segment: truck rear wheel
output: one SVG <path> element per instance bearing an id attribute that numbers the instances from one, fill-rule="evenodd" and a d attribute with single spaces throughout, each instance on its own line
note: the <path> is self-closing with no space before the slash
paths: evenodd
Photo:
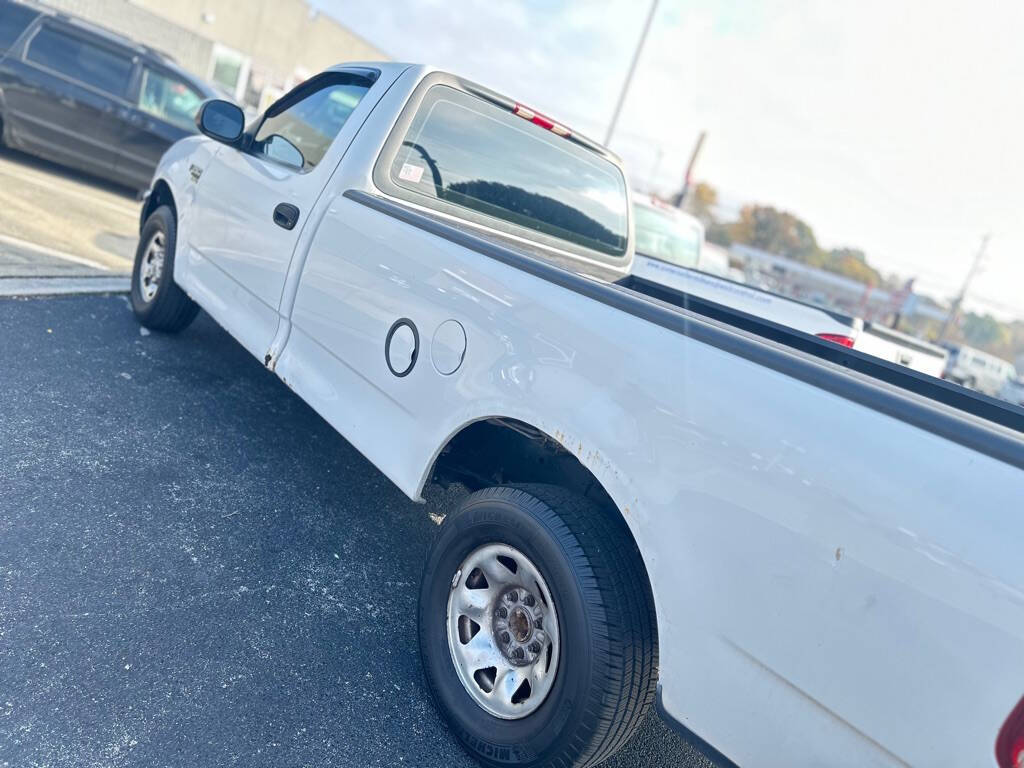
<path id="1" fill-rule="evenodd" d="M 166 204 L 157 208 L 146 221 L 141 232 L 135 258 L 131 280 L 131 305 L 137 319 L 144 327 L 167 332 L 179 332 L 192 322 L 198 312 L 199 308 L 173 280 L 174 259 L 176 244 L 176 218 L 172 209 Z"/>
<path id="2" fill-rule="evenodd" d="M 493 487 L 470 495 L 443 523 L 426 562 L 419 601 L 419 642 L 426 679 L 438 707 L 465 748 L 486 766 L 595 766 L 624 745 L 651 707 L 655 692 L 658 650 L 653 602 L 640 555 L 623 521 L 582 497 L 556 486 Z"/>

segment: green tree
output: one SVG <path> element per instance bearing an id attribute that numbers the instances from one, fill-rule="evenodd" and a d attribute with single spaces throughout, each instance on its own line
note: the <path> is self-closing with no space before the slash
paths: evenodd
<path id="1" fill-rule="evenodd" d="M 1010 347 L 1012 342 L 1010 328 L 990 315 L 981 316 L 973 313 L 967 313 L 961 321 L 961 333 L 968 345 L 991 351 L 996 354 L 1004 354 L 1011 353 Z"/>
<path id="2" fill-rule="evenodd" d="M 730 237 L 733 242 L 742 243 L 785 257 L 808 263 L 819 260 L 821 252 L 811 227 L 794 215 L 769 206 L 747 205 L 741 209 L 739 219 L 730 225 Z"/>
<path id="3" fill-rule="evenodd" d="M 707 182 L 699 181 L 688 191 L 684 207 L 687 211 L 702 221 L 707 229 L 717 222 L 715 210 L 718 204 L 718 197 L 717 190 Z"/>

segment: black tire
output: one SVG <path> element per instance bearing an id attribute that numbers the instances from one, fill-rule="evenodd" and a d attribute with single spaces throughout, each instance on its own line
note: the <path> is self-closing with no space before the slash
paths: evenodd
<path id="1" fill-rule="evenodd" d="M 639 551 L 619 513 L 606 511 L 579 495 L 555 486 L 532 485 L 484 489 L 469 496 L 443 523 L 426 561 L 419 600 L 419 641 L 425 677 L 436 704 L 463 746 L 485 766 L 582 768 L 599 764 L 624 745 L 649 711 L 655 696 L 658 656 L 656 622 L 651 593 Z M 491 543 L 510 544 L 532 560 L 547 583 L 558 610 L 561 651 L 553 687 L 537 710 L 519 720 L 506 720 L 491 715 L 475 702 L 458 677 L 448 645 L 447 626 L 448 595 L 461 562 L 478 547 Z"/>
<path id="2" fill-rule="evenodd" d="M 173 333 L 181 331 L 189 325 L 197 315 L 199 308 L 173 280 L 174 260 L 176 244 L 176 216 L 169 206 L 164 205 L 157 208 L 147 219 L 142 230 L 137 248 L 131 279 L 131 303 L 135 316 L 142 325 L 150 329 Z M 151 286 L 155 285 L 155 294 L 148 301 L 143 294 L 143 261 L 152 239 L 161 234 L 164 242 L 163 266 L 158 280 L 148 282 Z"/>

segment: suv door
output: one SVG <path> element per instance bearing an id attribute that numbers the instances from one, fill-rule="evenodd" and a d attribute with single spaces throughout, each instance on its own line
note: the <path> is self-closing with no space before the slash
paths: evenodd
<path id="1" fill-rule="evenodd" d="M 195 116 L 205 97 L 200 91 L 178 75 L 163 67 L 144 61 L 140 65 L 138 95 L 125 123 L 120 157 L 117 165 L 118 174 L 130 178 L 142 188 L 148 184 L 161 157 L 168 147 L 176 141 L 195 132 Z"/>
<path id="2" fill-rule="evenodd" d="M 132 54 L 74 27 L 52 19 L 45 19 L 30 40 L 14 76 L 4 89 L 6 108 L 19 144 L 48 157 L 98 173 L 110 175 L 116 164 L 127 93 L 134 65 Z"/>
<path id="3" fill-rule="evenodd" d="M 308 216 L 354 133 L 347 130 L 344 140 L 334 141 L 377 77 L 366 69 L 325 73 L 298 87 L 273 105 L 244 139 L 244 149 L 222 147 L 202 172 L 196 190 L 193 221 L 187 237 L 193 256 L 188 267 L 201 303 L 253 353 L 262 359 L 276 332 L 282 289 L 295 246 Z"/>

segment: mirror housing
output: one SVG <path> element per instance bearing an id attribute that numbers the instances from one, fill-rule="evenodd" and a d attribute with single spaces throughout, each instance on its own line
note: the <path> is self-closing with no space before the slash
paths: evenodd
<path id="1" fill-rule="evenodd" d="M 229 101 L 217 99 L 204 101 L 196 115 L 196 126 L 201 133 L 219 142 L 235 147 L 245 132 L 245 117 L 241 108 Z"/>

